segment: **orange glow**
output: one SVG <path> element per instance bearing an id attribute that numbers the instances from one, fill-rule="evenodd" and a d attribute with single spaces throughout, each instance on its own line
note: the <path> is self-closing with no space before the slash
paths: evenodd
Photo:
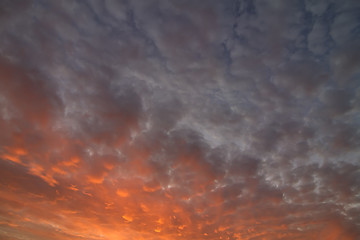
<path id="1" fill-rule="evenodd" d="M 49 229 L 55 230 L 55 234 L 51 239 L 71 239 L 78 237 L 107 240 L 118 239 L 160 239 L 164 240 L 177 239 L 237 239 L 235 240 L 298 238 L 301 233 L 288 231 L 294 227 L 281 223 L 284 216 L 272 217 L 264 212 L 261 217 L 251 217 L 251 211 L 255 211 L 251 202 L 246 203 L 238 215 L 233 213 L 237 210 L 223 209 L 224 200 L 221 195 L 215 192 L 204 193 L 201 188 L 194 188 L 191 194 L 181 192 L 175 185 L 163 186 L 149 177 L 150 167 L 145 171 L 138 168 L 133 169 L 136 175 L 127 175 L 121 171 L 128 163 L 113 164 L 111 168 L 99 163 L 95 169 L 90 168 L 87 162 L 77 157 L 58 162 L 50 162 L 45 155 L 40 162 L 30 162 L 31 154 L 40 156 L 41 152 L 31 153 L 21 150 L 14 150 L 9 153 L 3 154 L 2 158 L 9 161 L 8 155 L 22 158 L 23 162 L 10 160 L 12 164 L 4 162 L 2 171 L 18 171 L 25 177 L 19 178 L 14 174 L 1 181 L 9 186 L 0 191 L 2 206 L 9 210 L 9 214 L 0 225 L 4 229 L 16 229 L 27 236 L 47 236 Z M 321 233 L 325 240 L 334 240 L 339 239 L 354 240 L 352 233 L 347 234 L 338 221 L 325 221 L 311 224 L 325 230 Z M 319 233 L 315 231 L 309 231 L 300 235 L 309 239 L 317 239 Z M 27 185 L 30 180 L 37 181 L 39 186 L 29 191 Z M 192 164 L 195 160 L 187 161 L 186 165 Z M 193 171 L 198 172 L 200 166 L 196 166 Z M 306 225 L 294 228 L 307 229 Z M 14 168 L 18 165 L 26 168 Z M 199 176 L 208 180 L 207 176 Z M 200 183 L 205 184 L 202 178 Z M 82 167 L 76 167 L 81 163 Z"/>
<path id="2" fill-rule="evenodd" d="M 2 156 L 0 157 L 10 161 L 17 163 L 21 163 L 21 162 L 18 156 L 6 154 L 2 154 L 4 155 L 0 155 Z"/>
<path id="3" fill-rule="evenodd" d="M 129 193 L 127 191 L 118 189 L 116 192 L 117 195 L 121 197 L 128 197 L 129 195 Z"/>
<path id="4" fill-rule="evenodd" d="M 311 1 L 295 1 L 286 10 L 286 1 L 161 1 L 148 1 L 27 1 L 2 1 L 0 7 L 0 240 L 285 240 L 360 240 L 359 150 L 360 142 L 359 122 L 360 90 L 359 80 L 360 52 L 340 54 L 342 50 L 338 38 L 344 33 L 332 27 L 351 29 L 351 34 L 359 37 L 359 27 L 345 16 L 348 12 L 359 14 L 349 7 L 353 2 L 341 8 L 335 2 L 326 7 L 321 4 L 308 7 Z M 340 79 L 331 72 L 348 72 L 348 78 Z M 274 26 L 268 26 L 264 14 Z M 294 17 L 286 26 L 282 23 Z M 295 7 L 302 8 L 292 15 Z M 311 25 L 304 28 L 304 22 Z"/>
<path id="5" fill-rule="evenodd" d="M 77 165 L 80 161 L 80 158 L 78 157 L 71 157 L 70 160 L 67 161 L 67 160 L 61 162 L 62 164 L 63 165 L 68 167 L 77 166 Z"/>
<path id="6" fill-rule="evenodd" d="M 133 221 L 133 217 L 132 217 L 128 215 L 123 215 L 122 218 L 124 218 L 126 221 L 131 222 Z"/>

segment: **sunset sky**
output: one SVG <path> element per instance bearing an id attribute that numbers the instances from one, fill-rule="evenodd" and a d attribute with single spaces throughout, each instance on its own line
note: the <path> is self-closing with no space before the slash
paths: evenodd
<path id="1" fill-rule="evenodd" d="M 360 240 L 360 0 L 0 0 L 0 240 L 334 240 Z"/>

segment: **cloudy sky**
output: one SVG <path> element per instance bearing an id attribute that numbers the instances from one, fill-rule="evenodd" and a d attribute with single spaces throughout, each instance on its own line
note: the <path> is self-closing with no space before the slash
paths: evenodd
<path id="1" fill-rule="evenodd" d="M 356 0 L 170 0 L 0 0 L 0 238 L 6 240 L 207 240 L 291 240 L 295 239 L 350 240 L 360 239 L 360 1 Z"/>

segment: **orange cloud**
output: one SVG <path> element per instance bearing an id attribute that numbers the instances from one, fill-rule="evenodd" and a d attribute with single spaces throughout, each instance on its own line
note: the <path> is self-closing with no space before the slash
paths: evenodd
<path id="1" fill-rule="evenodd" d="M 74 58 L 76 63 L 71 74 L 64 70 L 61 81 L 49 80 L 45 70 L 41 68 L 34 72 L 6 57 L 0 57 L 0 185 L 0 239 L 99 240 L 130 240 L 134 239 L 161 240 L 203 239 L 252 240 L 298 239 L 355 240 L 360 236 L 358 228 L 358 197 L 356 190 L 359 182 L 357 165 L 344 163 L 304 165 L 303 169 L 282 160 L 297 157 L 283 150 L 287 148 L 303 147 L 296 151 L 304 150 L 311 141 L 316 142 L 324 139 L 305 139 L 275 147 L 275 142 L 293 137 L 301 139 L 301 135 L 312 135 L 303 129 L 289 130 L 280 123 L 263 130 L 261 125 L 254 127 L 251 118 L 257 118 L 240 113 L 239 123 L 255 128 L 254 132 L 244 133 L 249 142 L 238 145 L 238 131 L 227 146 L 216 146 L 205 140 L 207 125 L 201 126 L 206 130 L 197 132 L 193 125 L 183 127 L 181 121 L 177 125 L 175 117 L 187 121 L 187 115 L 198 111 L 190 110 L 184 115 L 177 107 L 185 109 L 192 106 L 169 105 L 158 109 L 146 101 L 159 101 L 153 92 L 142 99 L 141 92 L 151 92 L 156 84 L 145 84 L 142 89 L 107 79 L 117 76 L 133 79 L 126 66 L 123 71 L 107 70 L 106 64 L 99 62 L 104 71 L 84 70 L 80 59 Z M 183 26 L 178 29 L 189 30 L 194 35 L 177 38 L 174 29 L 168 28 L 160 37 L 160 42 L 164 41 L 165 50 L 178 54 L 177 47 L 184 44 L 192 44 L 193 37 L 198 37 L 191 49 L 201 46 L 207 41 L 204 35 L 211 35 L 211 26 L 216 23 L 216 10 L 205 9 L 199 15 L 206 26 L 204 31 L 200 29 L 203 24 Z M 258 158 L 241 154 L 254 143 L 255 148 L 266 152 Z M 91 52 L 94 46 L 81 39 L 75 52 Z M 51 23 L 61 22 L 65 24 L 74 22 L 59 14 L 54 14 Z M 209 111 L 201 119 L 211 118 L 213 122 L 227 122 Z M 236 122 L 234 115 L 239 114 L 229 105 L 231 122 Z M 341 135 L 340 141 L 347 136 L 355 138 L 347 128 Z M 224 126 L 224 136 L 233 131 L 232 127 Z M 180 4 L 174 8 L 192 10 L 187 6 Z M 208 62 L 212 66 L 216 66 L 218 60 L 213 59 Z M 44 28 L 52 29 L 51 25 L 42 22 Z M 124 14 L 133 22 L 133 14 Z M 67 73 L 73 81 L 67 82 Z M 157 45 L 150 41 L 151 49 Z M 35 34 L 48 36 L 41 31 Z M 142 74 L 141 78 L 153 78 Z M 136 32 L 142 27 L 140 22 Z M 348 142 L 346 150 L 352 146 Z"/>

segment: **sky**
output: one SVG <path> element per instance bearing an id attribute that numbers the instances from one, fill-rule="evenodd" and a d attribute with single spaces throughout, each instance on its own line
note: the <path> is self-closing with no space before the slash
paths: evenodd
<path id="1" fill-rule="evenodd" d="M 145 0 L 0 0 L 0 239 L 9 240 L 276 240 L 356 240 L 360 237 L 360 1 L 354 0 Z"/>

